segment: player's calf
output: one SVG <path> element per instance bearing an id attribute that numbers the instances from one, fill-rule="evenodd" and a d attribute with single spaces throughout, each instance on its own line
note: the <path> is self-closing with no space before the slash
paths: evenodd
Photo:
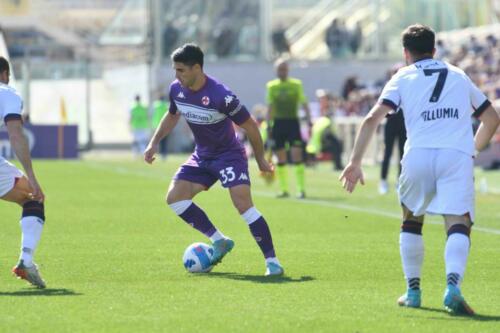
<path id="1" fill-rule="evenodd" d="M 471 315 L 475 314 L 471 307 L 467 304 L 460 291 L 460 285 L 463 279 L 470 246 L 470 227 L 460 223 L 452 225 L 448 230 L 448 238 L 446 243 L 445 252 L 446 272 L 447 286 L 444 297 L 444 305 L 446 310 L 454 314 Z"/>
<path id="2" fill-rule="evenodd" d="M 461 223 L 452 225 L 447 232 L 448 237 L 446 242 L 445 251 L 445 257 L 447 281 L 447 285 L 455 286 L 459 288 L 464 275 L 466 265 L 468 257 L 470 245 L 470 237 L 469 239 L 471 228 Z"/>
<path id="3" fill-rule="evenodd" d="M 421 275 L 421 268 L 423 263 L 424 251 L 424 247 L 422 235 L 422 230 L 423 224 L 417 221 L 410 220 L 406 220 L 402 222 L 400 237 L 400 250 L 403 268 L 407 284 L 407 292 L 397 300 L 400 306 L 415 307 L 420 307 L 421 301 L 420 279 Z"/>
<path id="4" fill-rule="evenodd" d="M 183 200 L 175 202 L 168 204 L 174 212 L 188 224 L 194 228 L 202 233 L 213 241 L 223 238 L 223 236 L 216 228 L 212 223 L 204 211 L 199 207 L 191 200 Z"/>
<path id="5" fill-rule="evenodd" d="M 280 264 L 276 256 L 270 230 L 266 221 L 262 215 L 255 207 L 252 207 L 241 215 L 242 217 L 247 223 L 253 236 L 261 250 L 265 258 L 267 270 L 266 275 L 283 275 L 283 269 Z M 277 272 L 274 274 L 267 274 L 271 267 L 273 272 Z M 280 269 L 280 273 L 278 274 L 278 270 L 273 269 L 278 266 Z"/>
<path id="6" fill-rule="evenodd" d="M 45 221 L 45 217 L 44 204 L 37 201 L 29 201 L 23 204 L 23 208 L 22 217 L 20 223 L 22 231 L 22 237 L 21 252 L 18 264 L 11 271 L 19 278 L 23 279 L 40 288 L 45 288 L 45 283 L 39 274 L 37 266 L 33 261 L 33 257 L 36 249 L 39 242 Z"/>
<path id="7" fill-rule="evenodd" d="M 234 246 L 234 242 L 230 239 L 224 236 L 212 223 L 204 211 L 190 200 L 183 200 L 174 202 L 169 205 L 176 214 L 180 217 L 188 224 L 197 230 L 202 233 L 212 241 L 214 250 L 214 254 L 212 258 L 212 264 L 216 264 L 220 262 L 225 255 L 230 252 Z"/>
<path id="8" fill-rule="evenodd" d="M 23 206 L 22 218 L 21 219 L 20 224 L 22 231 L 22 242 L 20 260 L 23 260 L 24 264 L 29 268 L 32 264 L 33 256 L 39 242 L 45 221 L 45 217 L 44 204 L 37 201 L 28 201 Z"/>

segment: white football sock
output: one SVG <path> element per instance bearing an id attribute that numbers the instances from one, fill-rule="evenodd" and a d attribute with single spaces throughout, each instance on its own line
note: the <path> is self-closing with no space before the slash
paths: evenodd
<path id="1" fill-rule="evenodd" d="M 23 263 L 28 267 L 32 265 L 33 256 L 40 239 L 43 227 L 43 220 L 37 217 L 33 216 L 22 217 L 20 223 L 22 231 L 22 240 L 20 260 L 23 260 Z"/>
<path id="2" fill-rule="evenodd" d="M 241 215 L 241 216 L 246 222 L 249 225 L 253 223 L 259 219 L 262 215 L 256 208 L 252 206 L 251 208 L 250 208 L 242 214 Z"/>
<path id="3" fill-rule="evenodd" d="M 169 205 L 174 212 L 178 215 L 180 215 L 184 213 L 189 207 L 192 203 L 192 200 L 182 200 L 169 204 Z"/>
<path id="4" fill-rule="evenodd" d="M 403 271 L 405 275 L 406 279 L 417 278 L 421 278 L 421 268 L 423 263 L 424 253 L 424 246 L 423 239 L 422 235 L 415 234 L 406 232 L 400 232 L 400 252 L 402 261 Z"/>
<path id="5" fill-rule="evenodd" d="M 457 233 L 453 233 L 448 237 L 445 248 L 445 260 L 446 272 L 447 276 L 451 273 L 455 273 L 459 275 L 459 280 L 456 287 L 460 287 L 460 284 L 464 276 L 465 269 L 469 252 L 470 242 L 469 237 L 463 234 Z"/>

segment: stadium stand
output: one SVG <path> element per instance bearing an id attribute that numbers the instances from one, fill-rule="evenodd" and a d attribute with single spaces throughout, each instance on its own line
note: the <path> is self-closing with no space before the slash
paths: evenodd
<path id="1" fill-rule="evenodd" d="M 391 38 L 398 34 L 401 26 L 418 14 L 433 25 L 448 30 L 463 26 L 466 22 L 456 5 L 440 4 L 441 14 L 431 18 L 425 15 L 424 7 L 397 0 L 384 1 L 385 8 L 378 8 L 376 21 L 373 15 L 377 1 L 358 0 L 347 2 L 335 0 L 278 0 L 269 2 L 272 22 L 265 23 L 260 6 L 264 2 L 260 0 L 207 2 L 200 0 L 151 1 L 160 4 L 159 24 L 163 25 L 163 39 L 169 41 L 162 51 L 163 65 L 151 75 L 155 92 L 163 90 L 173 77 L 168 56 L 173 47 L 187 41 L 197 41 L 206 51 L 208 72 L 217 77 L 224 77 L 226 83 L 234 89 L 249 108 L 263 101 L 263 84 L 273 76 L 273 70 L 263 46 L 262 40 L 271 43 L 272 29 L 280 25 L 284 28 L 294 62 L 294 74 L 305 82 L 306 93 L 313 102 L 316 89 L 325 89 L 335 94 L 334 103 L 339 126 L 346 122 L 345 133 L 355 133 L 356 119 L 366 113 L 375 101 L 385 77 L 385 73 L 400 57 L 399 38 Z M 148 94 L 150 43 L 147 24 L 147 0 L 78 0 L 32 0 L 29 15 L 1 18 L 16 72 L 20 76 L 28 54 L 25 45 L 30 45 L 29 67 L 31 80 L 31 98 L 44 101 L 33 106 L 32 120 L 38 122 L 57 122 L 59 118 L 59 101 L 63 95 L 67 103 L 68 120 L 86 129 L 86 76 L 90 81 L 91 125 L 96 143 L 127 143 L 131 139 L 127 126 L 127 111 L 134 95 L 139 92 L 147 102 Z M 349 49 L 344 59 L 331 59 L 325 36 L 327 30 L 335 18 L 345 21 L 345 26 L 352 36 L 357 25 L 361 29 L 362 41 L 356 53 Z M 482 56 L 481 63 L 469 64 L 475 60 L 472 56 L 461 58 L 459 66 L 469 66 L 471 71 L 485 71 L 490 77 L 479 76 L 475 78 L 489 94 L 498 97 L 498 68 L 485 62 L 498 57 L 498 53 Z M 468 29 L 439 34 L 446 46 L 454 45 L 448 51 L 454 55 L 458 39 L 466 42 Z M 484 1 L 477 1 L 475 24 L 490 23 L 485 15 Z M 357 84 L 353 90 L 341 97 L 343 84 L 349 77 L 357 77 Z M 476 34 L 478 42 L 483 43 L 489 34 L 494 35 L 499 26 L 491 26 L 490 32 Z M 102 119 L 114 119 L 112 132 Z M 80 141 L 85 143 L 86 131 L 82 129 Z M 410 13 L 405 17 L 403 9 Z"/>

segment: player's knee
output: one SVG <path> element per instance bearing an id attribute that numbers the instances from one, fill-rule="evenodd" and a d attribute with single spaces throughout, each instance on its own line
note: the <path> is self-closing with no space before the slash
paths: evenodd
<path id="1" fill-rule="evenodd" d="M 405 221 L 408 220 L 415 221 L 422 224 L 424 219 L 424 216 L 415 216 L 411 210 L 407 208 L 404 204 L 401 204 L 403 209 L 403 218 Z"/>
<path id="2" fill-rule="evenodd" d="M 168 206 L 169 205 L 170 205 L 175 202 L 175 199 L 173 195 L 172 196 L 170 192 L 169 191 L 165 197 L 165 200 Z"/>
<path id="3" fill-rule="evenodd" d="M 37 201 L 29 201 L 23 204 L 22 217 L 26 217 L 31 216 L 37 217 L 45 221 L 45 217 L 44 204 Z"/>
<path id="4" fill-rule="evenodd" d="M 417 221 L 411 220 L 404 220 L 401 226 L 401 232 L 411 233 L 414 234 L 418 235 L 422 235 L 422 231 L 423 223 Z"/>
<path id="5" fill-rule="evenodd" d="M 174 203 L 182 200 L 182 199 L 178 192 L 172 189 L 170 190 L 169 190 L 166 196 L 166 201 L 168 205 L 170 205 Z"/>
<path id="6" fill-rule="evenodd" d="M 235 199 L 237 200 L 233 200 L 233 204 L 235 208 L 236 208 L 240 215 L 242 214 L 251 208 L 253 205 L 251 201 L 252 200 L 240 199 L 241 200 Z"/>
<path id="7" fill-rule="evenodd" d="M 448 229 L 447 234 L 448 238 L 449 237 L 453 234 L 462 234 L 468 237 L 470 236 L 471 229 L 472 228 L 468 226 L 463 224 L 454 224 Z"/>

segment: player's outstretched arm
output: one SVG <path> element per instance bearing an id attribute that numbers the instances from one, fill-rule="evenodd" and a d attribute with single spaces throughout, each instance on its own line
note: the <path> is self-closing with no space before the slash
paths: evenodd
<path id="1" fill-rule="evenodd" d="M 260 134 L 258 126 L 254 119 L 250 116 L 246 121 L 239 125 L 240 127 L 244 129 L 253 149 L 256 161 L 257 161 L 260 171 L 265 172 L 272 172 L 274 169 L 272 165 L 266 159 L 264 155 L 264 147 L 261 135 Z"/>
<path id="2" fill-rule="evenodd" d="M 340 175 L 339 179 L 342 183 L 344 188 L 349 192 L 352 193 L 358 181 L 360 181 L 363 186 L 364 184 L 364 179 L 361 167 L 362 158 L 364 154 L 372 136 L 380 123 L 391 109 L 389 107 L 382 104 L 375 105 L 364 119 L 358 132 L 355 142 L 353 151 L 349 163 Z"/>
<path id="3" fill-rule="evenodd" d="M 168 111 L 163 117 L 159 125 L 151 139 L 144 153 L 144 159 L 147 163 L 151 164 L 155 159 L 155 155 L 157 151 L 157 147 L 160 141 L 165 137 L 170 134 L 170 132 L 174 129 L 177 124 L 180 117 L 180 113 L 173 114 Z"/>
<path id="4" fill-rule="evenodd" d="M 479 117 L 481 123 L 477 132 L 475 136 L 475 147 L 478 152 L 484 150 L 497 130 L 500 123 L 500 118 L 495 108 L 490 105 Z"/>
<path id="5" fill-rule="evenodd" d="M 21 120 L 9 120 L 6 124 L 7 129 L 11 145 L 18 159 L 22 165 L 26 173 L 26 175 L 33 191 L 32 195 L 33 199 L 43 203 L 44 200 L 44 194 L 37 180 L 33 169 L 32 164 L 28 141 L 26 137 L 23 132 L 23 126 Z"/>

